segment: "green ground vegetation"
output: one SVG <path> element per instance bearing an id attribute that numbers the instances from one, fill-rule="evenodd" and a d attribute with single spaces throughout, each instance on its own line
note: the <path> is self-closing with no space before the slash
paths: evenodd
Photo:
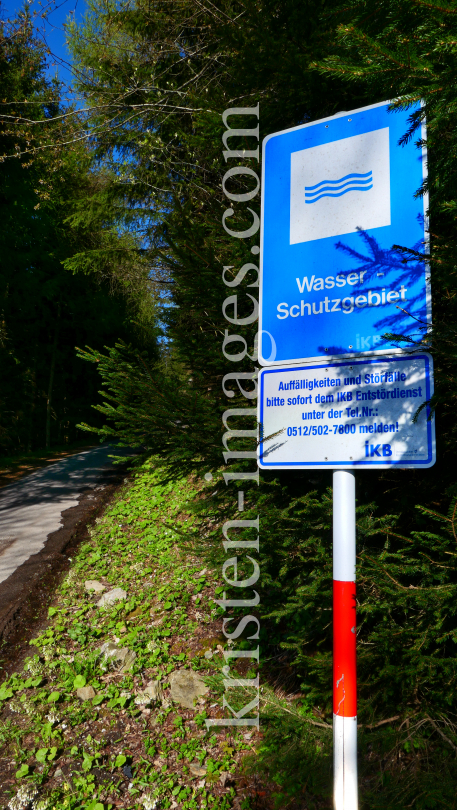
<path id="1" fill-rule="evenodd" d="M 241 757 L 252 745 L 251 729 L 206 731 L 204 720 L 210 715 L 221 716 L 221 640 L 215 618 L 220 609 L 214 604 L 215 572 L 204 566 L 194 544 L 198 531 L 193 505 L 203 486 L 186 478 L 170 482 L 152 460 L 144 464 L 122 488 L 107 511 L 90 530 L 91 538 L 79 551 L 48 610 L 48 619 L 33 640 L 21 667 L 0 685 L 2 757 L 2 805 L 17 808 L 30 805 L 40 808 L 107 810 L 116 806 L 132 808 L 172 807 L 229 809 L 235 797 L 234 776 Z M 191 710 L 173 703 L 169 694 L 169 675 L 179 668 L 208 675 L 212 691 Z M 85 590 L 85 580 L 95 580 L 125 590 L 127 597 L 108 608 L 96 607 L 101 595 Z M 130 664 L 112 666 L 100 653 L 100 646 L 108 640 L 130 650 Z M 158 682 L 161 696 L 157 701 L 145 699 L 143 689 L 149 681 Z M 96 695 L 84 702 L 77 697 L 76 689 L 91 685 Z"/>

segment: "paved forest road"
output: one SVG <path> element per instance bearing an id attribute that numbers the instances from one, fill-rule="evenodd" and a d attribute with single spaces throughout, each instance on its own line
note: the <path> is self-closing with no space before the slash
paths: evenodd
<path id="1" fill-rule="evenodd" d="M 0 584 L 8 579 L 18 567 L 44 547 L 48 535 L 58 530 L 61 526 L 61 512 L 78 504 L 78 498 L 83 492 L 95 488 L 100 480 L 112 466 L 110 454 L 127 454 L 126 449 L 118 449 L 108 445 L 104 445 L 97 448 L 81 452 L 32 473 L 15 483 L 0 489 Z"/>

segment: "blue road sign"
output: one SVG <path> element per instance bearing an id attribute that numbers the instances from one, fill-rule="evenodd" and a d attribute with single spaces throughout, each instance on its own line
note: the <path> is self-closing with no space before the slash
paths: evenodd
<path id="1" fill-rule="evenodd" d="M 385 102 L 269 135 L 263 143 L 263 167 L 259 347 L 259 360 L 262 365 L 269 365 L 394 352 L 399 351 L 391 341 L 382 339 L 384 333 L 407 334 L 417 330 L 418 322 L 430 323 L 430 291 L 425 263 L 417 254 L 407 259 L 392 246 L 405 246 L 422 255 L 426 247 L 425 212 L 428 198 L 414 196 L 423 181 L 426 171 L 426 151 L 417 148 L 414 139 L 401 147 L 398 142 L 408 129 L 408 118 L 412 111 L 389 112 Z"/>
<path id="2" fill-rule="evenodd" d="M 259 468 L 321 468 L 344 469 L 353 468 L 378 469 L 394 467 L 409 468 L 426 468 L 435 464 L 435 427 L 428 404 L 433 392 L 433 361 L 428 353 L 376 357 L 333 362 L 263 368 L 259 376 L 259 421 L 262 426 L 262 438 L 258 450 Z M 420 406 L 425 406 L 414 420 Z"/>

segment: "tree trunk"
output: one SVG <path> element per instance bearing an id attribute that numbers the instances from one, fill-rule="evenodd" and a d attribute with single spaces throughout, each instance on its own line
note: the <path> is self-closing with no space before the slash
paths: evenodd
<path id="1" fill-rule="evenodd" d="M 33 429 L 34 425 L 34 419 L 36 403 L 36 367 L 37 363 L 35 358 L 30 377 L 30 384 L 31 388 L 30 395 L 30 405 L 28 418 L 27 441 L 27 451 L 31 452 L 33 447 L 34 439 Z"/>
<path id="2" fill-rule="evenodd" d="M 55 369 L 57 350 L 58 336 L 60 324 L 61 305 L 59 301 L 54 340 L 52 350 L 48 392 L 46 414 L 46 449 L 50 450 L 51 418 L 51 408 L 53 388 Z"/>

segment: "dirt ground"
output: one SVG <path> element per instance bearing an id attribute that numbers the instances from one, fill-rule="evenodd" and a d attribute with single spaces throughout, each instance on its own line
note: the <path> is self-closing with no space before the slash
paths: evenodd
<path id="1" fill-rule="evenodd" d="M 80 495 L 78 505 L 62 512 L 62 525 L 60 529 L 48 536 L 46 544 L 42 550 L 28 559 L 10 578 L 0 585 L 0 678 L 2 679 L 15 669 L 29 651 L 27 646 L 30 639 L 39 634 L 39 627 L 46 621 L 48 607 L 53 597 L 57 582 L 68 572 L 72 556 L 82 542 L 89 538 L 88 529 L 103 512 L 122 483 L 126 473 L 124 464 L 106 472 L 96 488 Z M 56 457 L 53 461 L 61 460 Z"/>

